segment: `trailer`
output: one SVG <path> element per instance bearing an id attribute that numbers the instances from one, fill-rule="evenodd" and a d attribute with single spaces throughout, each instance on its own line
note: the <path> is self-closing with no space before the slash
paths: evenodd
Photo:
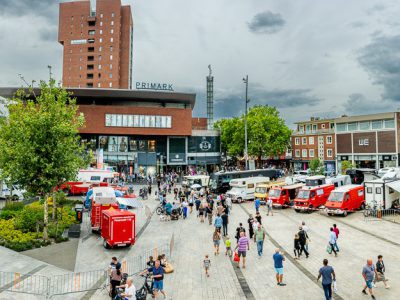
<path id="1" fill-rule="evenodd" d="M 103 211 L 108 210 L 112 208 L 117 210 L 120 206 L 116 203 L 110 203 L 104 204 L 92 202 L 91 217 L 91 226 L 92 232 L 97 232 L 101 231 L 102 227 L 102 215 Z"/>
<path id="2" fill-rule="evenodd" d="M 102 211 L 102 226 L 101 235 L 103 239 L 103 245 L 106 249 L 116 247 L 114 246 L 120 247 L 124 246 L 131 247 L 135 242 L 135 238 L 136 232 L 135 225 L 136 221 L 135 214 L 126 210 L 112 209 Z"/>
<path id="3" fill-rule="evenodd" d="M 375 179 L 377 180 L 367 181 L 364 182 L 365 196 L 365 200 L 366 204 L 369 208 L 378 209 L 391 209 L 394 203 L 398 203 L 399 199 L 400 191 L 400 180 L 391 180 Z"/>

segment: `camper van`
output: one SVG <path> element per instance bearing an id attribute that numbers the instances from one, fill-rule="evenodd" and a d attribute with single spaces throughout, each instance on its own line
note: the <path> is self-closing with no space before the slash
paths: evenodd
<path id="1" fill-rule="evenodd" d="M 341 187 L 337 188 L 331 192 L 329 197 L 325 205 L 325 210 L 328 215 L 340 214 L 347 217 L 348 212 L 352 212 L 361 208 L 365 207 L 364 188 L 362 185 L 346 185 Z"/>
<path id="2" fill-rule="evenodd" d="M 269 193 L 272 188 L 286 185 L 286 182 L 284 181 L 276 181 L 278 182 L 260 183 L 256 184 L 256 190 L 255 188 L 254 198 L 257 199 L 257 198 L 260 199 L 261 205 L 265 205 L 268 198 Z"/>
<path id="3" fill-rule="evenodd" d="M 207 187 L 209 184 L 209 182 L 210 176 L 206 175 L 193 175 L 191 176 L 184 176 L 183 183 L 182 181 L 182 186 L 189 187 L 194 186 L 192 185 L 197 184 L 203 187 Z"/>
<path id="4" fill-rule="evenodd" d="M 293 208 L 294 208 L 296 212 L 312 210 L 321 206 L 325 204 L 331 192 L 335 188 L 333 184 L 325 184 L 318 186 L 305 186 L 299 190 L 295 200 L 294 199 L 294 204 Z"/>
<path id="5" fill-rule="evenodd" d="M 269 197 L 267 198 L 271 198 L 274 207 L 286 207 L 291 206 L 298 193 L 298 191 L 305 185 L 302 183 L 298 183 L 296 184 L 274 187 L 270 190 Z"/>
<path id="6" fill-rule="evenodd" d="M 339 176 L 329 178 L 325 181 L 328 183 L 334 184 L 335 188 L 342 187 L 340 186 L 350 185 L 352 184 L 351 179 L 352 178 L 348 175 L 337 175 Z"/>
<path id="7" fill-rule="evenodd" d="M 367 181 L 364 182 L 365 198 L 365 202 L 368 207 L 376 209 L 388 209 L 390 208 L 399 201 L 400 189 L 400 180 L 389 180 L 375 179 L 377 180 Z"/>
<path id="8" fill-rule="evenodd" d="M 269 177 L 250 177 L 246 178 L 235 179 L 230 181 L 231 190 L 229 190 L 226 194 L 231 197 L 232 201 L 235 202 L 241 203 L 242 201 L 254 199 L 255 195 L 254 196 L 256 185 L 262 183 L 267 183 L 270 181 Z"/>

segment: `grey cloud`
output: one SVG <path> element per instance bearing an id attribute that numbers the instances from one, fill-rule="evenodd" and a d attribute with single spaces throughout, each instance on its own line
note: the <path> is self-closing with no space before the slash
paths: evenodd
<path id="1" fill-rule="evenodd" d="M 373 101 L 368 99 L 362 94 L 358 93 L 350 94 L 348 99 L 343 105 L 344 112 L 349 115 L 359 115 L 376 113 L 378 112 L 393 111 L 395 107 L 393 102 L 387 101 L 379 101 L 377 100 Z"/>
<path id="2" fill-rule="evenodd" d="M 52 43 L 57 42 L 57 36 L 58 32 L 56 27 L 45 27 L 47 28 L 42 28 L 38 31 L 40 39 L 43 41 L 54 42 Z"/>
<path id="3" fill-rule="evenodd" d="M 364 67 L 371 77 L 374 83 L 377 84 L 382 85 L 384 89 L 384 93 L 382 94 L 382 98 L 396 101 L 400 101 L 400 55 L 398 49 L 400 49 L 400 35 L 395 36 L 380 36 L 374 37 L 371 43 L 360 50 L 358 58 L 359 63 Z"/>
<path id="4" fill-rule="evenodd" d="M 367 24 L 366 22 L 360 21 L 355 21 L 349 24 L 349 26 L 353 28 L 362 28 L 366 26 Z"/>
<path id="5" fill-rule="evenodd" d="M 36 15 L 44 17 L 50 20 L 53 20 L 57 17 L 58 13 L 59 0 L 1 0 L 1 6 L 0 15 L 9 16 L 15 16 L 19 17 L 27 15 Z"/>
<path id="6" fill-rule="evenodd" d="M 275 33 L 282 29 L 285 23 L 284 19 L 282 17 L 279 13 L 275 14 L 270 11 L 266 11 L 255 15 L 252 20 L 248 23 L 249 30 L 254 33 L 263 34 L 270 34 Z"/>
<path id="7" fill-rule="evenodd" d="M 367 14 L 371 15 L 372 14 L 379 12 L 380 12 L 386 9 L 386 6 L 381 3 L 378 3 L 376 4 L 371 7 L 367 9 Z"/>

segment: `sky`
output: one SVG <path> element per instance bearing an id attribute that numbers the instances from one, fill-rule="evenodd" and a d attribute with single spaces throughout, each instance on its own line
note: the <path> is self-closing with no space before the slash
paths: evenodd
<path id="1" fill-rule="evenodd" d="M 259 104 L 276 106 L 289 127 L 293 127 L 293 122 L 307 120 L 312 116 L 325 117 L 336 117 L 344 114 L 354 115 L 399 110 L 400 104 L 400 1 L 354 0 L 317 1 L 308 0 L 121 0 L 124 5 L 131 4 L 134 24 L 133 57 L 133 81 L 158 82 L 172 83 L 176 92 L 193 92 L 198 94 L 193 116 L 206 116 L 206 77 L 211 64 L 214 78 L 214 119 L 241 115 L 245 108 L 245 85 L 242 80 L 248 74 L 250 106 Z M 48 79 L 48 65 L 52 66 L 53 77 L 61 81 L 62 65 L 62 46 L 57 42 L 58 26 L 58 0 L 0 0 L 0 86 L 21 86 L 20 73 L 29 84 L 33 80 Z"/>

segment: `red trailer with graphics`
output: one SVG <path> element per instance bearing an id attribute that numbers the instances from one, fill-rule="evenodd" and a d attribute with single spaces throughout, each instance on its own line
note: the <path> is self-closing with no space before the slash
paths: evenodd
<path id="1" fill-rule="evenodd" d="M 110 209 L 102 211 L 102 226 L 101 235 L 103 239 L 103 246 L 108 249 L 117 246 L 132 246 L 135 242 L 135 237 L 136 233 L 135 228 L 135 214 L 129 211 L 117 209 Z"/>
<path id="2" fill-rule="evenodd" d="M 336 189 L 335 188 L 334 184 L 322 184 L 324 185 L 312 186 L 305 186 L 300 189 L 294 201 L 294 208 L 296 212 L 305 211 L 311 211 L 325 204 L 332 190 Z"/>

